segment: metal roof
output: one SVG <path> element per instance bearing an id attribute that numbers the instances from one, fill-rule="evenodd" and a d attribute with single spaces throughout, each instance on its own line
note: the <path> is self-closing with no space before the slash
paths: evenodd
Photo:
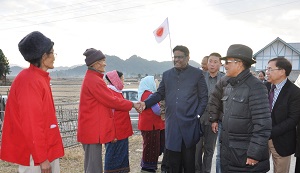
<path id="1" fill-rule="evenodd" d="M 280 38 L 278 36 L 277 38 L 263 48 L 253 55 L 253 59 L 256 59 L 256 56 L 260 53 L 265 49 L 270 46 L 277 41 L 280 41 L 281 42 L 288 47 L 300 55 L 300 43 L 287 43 Z"/>
<path id="2" fill-rule="evenodd" d="M 300 50 L 300 43 L 287 43 L 290 45 L 294 48 L 298 50 L 299 52 Z"/>

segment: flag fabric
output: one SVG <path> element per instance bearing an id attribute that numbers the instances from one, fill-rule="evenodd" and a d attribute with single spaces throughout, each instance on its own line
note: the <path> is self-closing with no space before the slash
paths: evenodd
<path id="1" fill-rule="evenodd" d="M 154 31 L 153 33 L 157 42 L 159 43 L 163 41 L 169 33 L 169 27 L 168 18 L 166 18 L 164 22 L 155 30 Z"/>

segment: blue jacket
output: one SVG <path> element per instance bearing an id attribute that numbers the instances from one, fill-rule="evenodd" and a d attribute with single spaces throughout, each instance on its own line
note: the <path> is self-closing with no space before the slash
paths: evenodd
<path id="1" fill-rule="evenodd" d="M 179 70 L 175 68 L 165 71 L 163 74 L 162 80 L 156 92 L 149 98 L 145 101 L 147 109 L 153 105 L 161 100 L 165 99 L 166 112 L 165 127 L 166 138 L 165 145 L 168 150 L 180 152 L 182 143 L 183 141 L 187 149 L 197 144 L 200 138 L 201 134 L 201 130 L 200 123 L 198 115 L 202 115 L 206 107 L 208 100 L 208 92 L 206 83 L 203 74 L 202 70 L 188 65 L 185 69 Z"/>

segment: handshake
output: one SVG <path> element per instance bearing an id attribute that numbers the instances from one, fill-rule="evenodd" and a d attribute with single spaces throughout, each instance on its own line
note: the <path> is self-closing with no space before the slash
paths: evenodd
<path id="1" fill-rule="evenodd" d="M 138 101 L 140 102 L 133 102 L 133 106 L 139 114 L 140 113 L 146 108 L 145 102 Z"/>

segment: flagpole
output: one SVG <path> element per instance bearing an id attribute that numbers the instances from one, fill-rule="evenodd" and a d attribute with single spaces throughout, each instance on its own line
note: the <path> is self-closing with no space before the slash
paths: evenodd
<path id="1" fill-rule="evenodd" d="M 170 48 L 171 58 L 172 60 L 173 55 L 171 54 L 173 54 L 171 42 L 171 39 L 169 26 L 168 17 L 167 20 L 168 24 L 169 36 Z"/>

